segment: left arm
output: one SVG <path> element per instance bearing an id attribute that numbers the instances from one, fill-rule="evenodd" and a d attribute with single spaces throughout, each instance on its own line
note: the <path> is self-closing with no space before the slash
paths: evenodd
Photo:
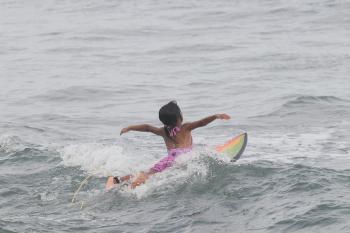
<path id="1" fill-rule="evenodd" d="M 143 124 L 139 125 L 132 125 L 122 129 L 120 133 L 120 135 L 121 135 L 127 132 L 132 131 L 146 132 L 150 132 L 160 136 L 163 136 L 163 128 L 154 127 L 154 126 L 147 124 Z"/>

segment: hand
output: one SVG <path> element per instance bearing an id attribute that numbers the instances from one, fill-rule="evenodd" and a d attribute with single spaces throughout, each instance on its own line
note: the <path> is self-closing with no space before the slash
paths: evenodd
<path id="1" fill-rule="evenodd" d="M 225 114 L 217 114 L 216 117 L 217 115 L 217 119 L 221 119 L 228 120 L 231 118 L 229 115 Z"/>
<path id="2" fill-rule="evenodd" d="M 120 133 L 120 135 L 121 135 L 131 130 L 127 127 L 125 128 L 123 128 Z"/>

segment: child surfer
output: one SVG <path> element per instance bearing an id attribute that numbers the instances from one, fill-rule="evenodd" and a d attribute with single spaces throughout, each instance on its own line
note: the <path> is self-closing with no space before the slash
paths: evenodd
<path id="1" fill-rule="evenodd" d="M 183 117 L 179 107 L 175 101 L 172 101 L 161 107 L 159 111 L 159 119 L 165 125 L 162 127 L 156 127 L 148 124 L 134 125 L 121 129 L 120 135 L 131 131 L 150 132 L 162 137 L 163 137 L 165 143 L 168 151 L 168 155 L 159 161 L 147 172 L 142 172 L 135 178 L 131 175 L 120 177 L 114 177 L 107 182 L 107 188 L 108 182 L 112 182 L 115 184 L 123 182 L 132 179 L 131 188 L 144 184 L 149 177 L 154 174 L 160 172 L 173 165 L 177 157 L 192 150 L 192 138 L 191 131 L 197 128 L 205 126 L 213 121 L 217 119 L 222 119 L 226 120 L 230 119 L 230 116 L 226 114 L 218 114 L 207 117 L 197 121 L 187 123 L 183 123 Z"/>

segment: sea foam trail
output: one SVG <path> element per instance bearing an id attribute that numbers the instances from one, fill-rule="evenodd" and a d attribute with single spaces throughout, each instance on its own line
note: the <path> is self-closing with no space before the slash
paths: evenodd
<path id="1" fill-rule="evenodd" d="M 75 144 L 66 146 L 61 149 L 60 153 L 63 161 L 61 162 L 66 166 L 80 166 L 82 170 L 94 175 L 101 176 L 105 176 L 121 174 L 127 174 L 133 171 L 133 169 L 137 168 L 139 163 L 132 159 L 128 159 L 128 155 L 124 152 L 123 147 L 116 145 L 108 145 L 101 143 L 83 143 L 81 144 Z"/>
<path id="2" fill-rule="evenodd" d="M 152 165 L 165 156 L 163 152 L 161 156 L 152 154 L 146 151 L 142 152 L 138 151 L 131 151 L 120 145 L 99 143 L 83 143 L 79 144 L 74 144 L 63 147 L 60 151 L 63 165 L 68 166 L 80 166 L 83 170 L 96 175 L 105 176 L 115 174 L 128 174 L 148 170 Z M 177 163 L 181 164 L 186 163 L 187 159 L 192 157 L 196 154 L 200 154 L 201 150 L 199 149 L 195 152 L 186 154 L 186 156 L 180 156 Z"/>
<path id="3" fill-rule="evenodd" d="M 209 168 L 206 159 L 208 156 L 197 151 L 193 151 L 182 155 L 178 157 L 175 164 L 171 167 L 162 172 L 156 174 L 150 177 L 144 185 L 139 186 L 133 190 L 129 189 L 123 189 L 121 192 L 134 195 L 138 198 L 143 198 L 149 196 L 155 192 L 160 193 L 164 192 L 166 193 L 172 190 L 174 191 L 178 186 L 183 184 L 196 182 L 206 178 Z"/>
<path id="4" fill-rule="evenodd" d="M 120 176 L 130 174 L 136 175 L 142 171 L 146 171 L 159 159 L 152 157 L 138 154 L 138 157 L 132 157 L 122 146 L 110 144 L 96 143 L 85 143 L 81 144 L 69 145 L 61 149 L 62 164 L 65 166 L 77 166 L 91 175 L 99 177 L 105 177 L 111 175 L 118 175 Z M 217 159 L 227 163 L 230 159 L 217 155 L 208 149 L 202 148 L 182 155 L 178 157 L 174 166 L 152 176 L 144 185 L 140 186 L 133 190 L 126 188 L 117 189 L 126 195 L 132 194 L 139 198 L 147 196 L 157 190 L 167 190 L 175 185 L 193 181 L 194 177 L 201 179 L 207 175 L 208 169 L 208 165 L 207 158 Z"/>

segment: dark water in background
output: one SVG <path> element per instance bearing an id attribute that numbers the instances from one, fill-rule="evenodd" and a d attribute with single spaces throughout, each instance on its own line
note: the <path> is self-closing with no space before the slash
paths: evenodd
<path id="1" fill-rule="evenodd" d="M 344 1 L 154 1 L 5 1 L 0 3 L 0 232 L 350 232 L 350 157 L 350 79 L 350 1 Z M 154 176 L 147 184 L 132 191 L 125 189 L 102 192 L 106 175 L 121 175 L 146 169 L 166 154 L 161 139 L 148 134 L 131 133 L 119 138 L 119 130 L 128 124 L 143 123 L 159 124 L 157 114 L 159 106 L 175 98 L 182 108 L 186 120 L 194 120 L 214 113 L 225 112 L 233 116 L 230 122 L 216 122 L 207 127 L 194 132 L 195 151 L 166 172 Z M 241 132 L 249 132 L 249 142 L 246 152 L 239 162 L 232 164 L 210 152 L 212 146 L 225 141 Z M 77 204 L 70 203 L 74 193 L 81 181 L 89 175 L 93 176 L 79 194 Z"/>

